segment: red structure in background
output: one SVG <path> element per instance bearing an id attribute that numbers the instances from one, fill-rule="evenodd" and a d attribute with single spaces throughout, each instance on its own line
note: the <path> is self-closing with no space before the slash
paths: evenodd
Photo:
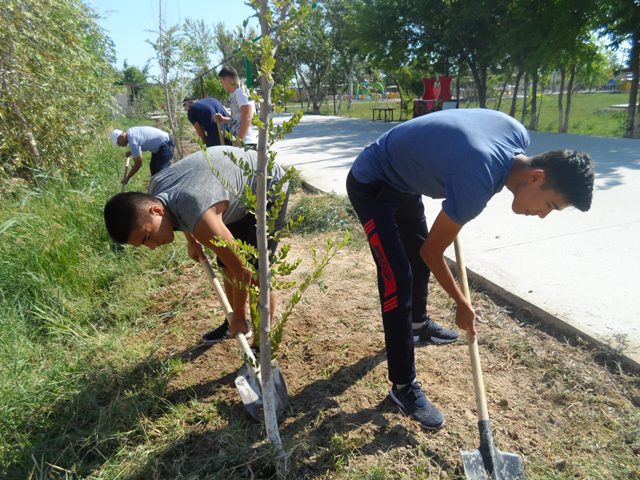
<path id="1" fill-rule="evenodd" d="M 422 79 L 424 90 L 422 99 L 414 101 L 414 118 L 421 115 L 435 111 L 441 110 L 444 101 L 451 101 L 452 99 L 450 88 L 451 87 L 452 77 L 444 75 L 437 77 L 426 77 Z"/>
<path id="2" fill-rule="evenodd" d="M 440 93 L 438 97 L 439 101 L 448 101 L 452 99 L 451 94 L 450 88 L 452 80 L 452 77 L 443 75 L 439 76 L 440 86 Z"/>

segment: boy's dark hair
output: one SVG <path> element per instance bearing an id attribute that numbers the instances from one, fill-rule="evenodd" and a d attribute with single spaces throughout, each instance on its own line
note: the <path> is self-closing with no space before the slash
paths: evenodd
<path id="1" fill-rule="evenodd" d="M 104 208 L 103 214 L 106 228 L 109 235 L 113 241 L 119 244 L 123 244 L 127 242 L 131 234 L 132 230 L 138 227 L 140 219 L 140 213 L 147 205 L 158 203 L 157 199 L 151 195 L 140 192 L 123 192 L 115 195 L 108 200 Z"/>
<path id="2" fill-rule="evenodd" d="M 546 177 L 544 188 L 553 189 L 561 194 L 569 204 L 583 211 L 588 211 L 591 205 L 594 180 L 594 172 L 591 158 L 588 153 L 574 150 L 557 150 L 545 152 L 529 158 L 529 167 L 544 170 Z"/>
<path id="3" fill-rule="evenodd" d="M 237 79 L 238 75 L 237 71 L 233 67 L 229 66 L 226 66 L 221 68 L 218 74 L 219 79 L 220 78 L 224 78 L 229 77 Z"/>

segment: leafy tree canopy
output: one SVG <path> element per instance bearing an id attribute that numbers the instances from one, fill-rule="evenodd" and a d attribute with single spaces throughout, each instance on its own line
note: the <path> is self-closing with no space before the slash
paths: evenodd
<path id="1" fill-rule="evenodd" d="M 94 137 L 106 116 L 112 103 L 112 88 L 116 74 L 110 64 L 114 57 L 112 44 L 97 25 L 95 14 L 79 0 L 49 0 L 43 3 L 24 0 L 3 0 L 0 4 L 0 177 L 19 175 L 32 180 L 44 175 L 65 174 L 81 171 L 83 152 L 90 139 Z"/>

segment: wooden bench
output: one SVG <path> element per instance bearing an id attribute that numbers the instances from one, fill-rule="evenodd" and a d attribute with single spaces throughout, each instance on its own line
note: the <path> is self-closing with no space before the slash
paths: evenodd
<path id="1" fill-rule="evenodd" d="M 385 122 L 394 120 L 394 108 L 384 107 L 372 107 L 372 121 L 379 120 L 383 120 L 382 114 L 384 114 L 384 120 Z M 377 112 L 377 118 L 375 117 Z"/>

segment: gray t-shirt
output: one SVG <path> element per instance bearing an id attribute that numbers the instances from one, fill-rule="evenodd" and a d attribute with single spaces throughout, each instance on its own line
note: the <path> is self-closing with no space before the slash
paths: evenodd
<path id="1" fill-rule="evenodd" d="M 169 134 L 166 132 L 156 128 L 148 126 L 139 126 L 129 128 L 127 131 L 128 146 L 131 152 L 133 157 L 139 157 L 142 155 L 142 151 L 148 151 L 152 153 L 156 153 L 162 145 L 169 142 L 170 138 Z"/>
<path id="2" fill-rule="evenodd" d="M 223 214 L 223 222 L 227 225 L 243 218 L 248 212 L 242 202 L 242 193 L 247 185 L 255 194 L 256 184 L 255 172 L 257 164 L 257 152 L 228 146 L 215 146 L 207 149 L 206 158 L 204 152 L 199 151 L 184 158 L 153 176 L 147 193 L 158 198 L 172 213 L 176 222 L 175 228 L 192 234 L 195 226 L 204 213 L 215 204 L 224 201 L 229 201 L 228 207 Z M 273 172 L 267 183 L 268 189 L 284 175 L 283 169 L 276 164 Z M 242 162 L 249 166 L 252 174 L 248 174 L 228 157 L 228 153 L 232 153 Z"/>

